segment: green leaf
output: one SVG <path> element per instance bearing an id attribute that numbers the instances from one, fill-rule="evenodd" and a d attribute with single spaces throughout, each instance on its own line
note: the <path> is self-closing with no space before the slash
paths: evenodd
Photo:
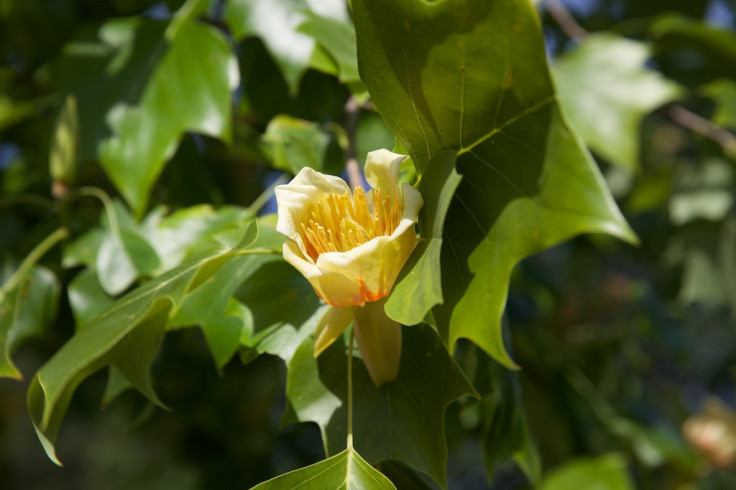
<path id="1" fill-rule="evenodd" d="M 266 352 L 288 361 L 305 336 L 313 332 L 320 315 L 320 302 L 307 281 L 291 266 L 283 261 L 280 255 L 249 255 L 232 259 L 226 268 L 220 270 L 205 284 L 187 296 L 180 310 L 171 320 L 168 328 L 175 328 L 196 325 L 201 327 L 218 369 L 222 368 L 241 347 L 248 350 L 253 356 Z M 251 248 L 280 249 L 285 237 L 272 228 L 263 226 L 257 240 L 251 244 Z"/>
<path id="2" fill-rule="evenodd" d="M 665 14 L 652 23 L 649 34 L 653 38 L 657 61 L 665 73 L 671 71 L 692 84 L 701 84 L 710 82 L 718 78 L 736 78 L 736 35 L 730 30 L 716 28 L 708 25 L 701 20 L 690 19 L 679 14 Z"/>
<path id="3" fill-rule="evenodd" d="M 720 221 L 725 217 L 732 207 L 734 201 L 733 188 L 734 174 L 733 167 L 730 163 L 723 160 L 713 158 L 705 161 L 701 165 L 681 166 L 675 176 L 675 192 L 670 196 L 669 205 L 670 221 L 676 225 L 681 225 L 697 219 L 704 219 L 714 221 Z"/>
<path id="4" fill-rule="evenodd" d="M 709 84 L 704 87 L 704 93 L 715 100 L 716 104 L 716 109 L 713 115 L 713 121 L 718 124 L 732 129 L 736 129 L 736 82 L 726 79 L 719 79 Z"/>
<path id="5" fill-rule="evenodd" d="M 679 299 L 685 303 L 697 303 L 711 307 L 717 307 L 723 305 L 728 299 L 728 295 L 731 291 L 727 290 L 724 282 L 732 272 L 721 263 L 724 252 L 725 238 L 721 236 L 728 226 L 704 221 L 694 221 L 680 228 L 670 239 L 664 256 L 665 262 L 671 265 L 682 265 L 682 276 L 680 284 Z"/>
<path id="6" fill-rule="evenodd" d="M 215 362 L 217 369 L 221 371 L 226 363 L 231 359 L 241 345 L 241 337 L 244 331 L 252 321 L 250 313 L 244 305 L 232 298 L 236 290 L 245 282 L 265 263 L 281 259 L 275 256 L 242 256 L 231 260 L 226 269 L 221 269 L 205 284 L 188 295 L 181 308 L 171 321 L 169 328 L 197 325 L 201 327 Z M 258 288 L 262 285 L 255 282 L 252 287 Z"/>
<path id="7" fill-rule="evenodd" d="M 440 258 L 444 220 L 455 191 L 462 179 L 455 169 L 456 153 L 449 151 L 436 154 L 419 183 L 419 190 L 426 200 L 419 217 L 420 229 L 420 239 L 417 247 L 403 268 L 386 305 L 386 313 L 395 320 L 406 325 L 414 325 L 421 322 L 432 307 L 443 302 L 441 279 L 441 263 Z"/>
<path id="8" fill-rule="evenodd" d="M 426 324 L 403 328 L 402 357 L 397 379 L 379 388 L 374 386 L 363 364 L 355 358 L 353 371 L 354 409 L 353 433 L 356 449 L 371 463 L 392 459 L 399 460 L 429 475 L 444 487 L 446 476 L 446 446 L 444 428 L 444 411 L 448 404 L 466 394 L 474 394 L 474 390 L 448 353 L 434 330 Z M 336 454 L 345 447 L 346 433 L 347 380 L 346 375 L 347 357 L 345 343 L 338 340 L 318 357 L 314 358 L 314 338 L 308 337 L 299 347 L 290 361 L 287 382 L 288 409 L 283 422 L 312 421 L 320 425 L 327 454 Z"/>
<path id="9" fill-rule="evenodd" d="M 226 4 L 225 19 L 235 39 L 240 39 L 252 35 L 260 37 L 281 71 L 292 95 L 297 93 L 301 78 L 306 70 L 314 48 L 314 40 L 307 35 L 297 31 L 297 27 L 306 19 L 304 12 L 306 5 L 303 0 L 233 0 Z"/>
<path id="10" fill-rule="evenodd" d="M 54 273 L 42 266 L 35 265 L 20 280 L 15 287 L 8 291 L 0 289 L 0 377 L 6 377 L 21 379 L 22 375 L 11 358 L 11 354 L 17 350 L 22 343 L 32 338 L 41 337 L 55 318 L 59 300 L 60 288 L 59 282 Z"/>
<path id="11" fill-rule="evenodd" d="M 147 84 L 138 105 L 116 104 L 107 115 L 114 135 L 102 143 L 100 150 L 101 163 L 138 216 L 142 215 L 147 204 L 149 191 L 167 160 L 172 157 L 183 132 L 193 131 L 226 140 L 230 139 L 230 93 L 239 82 L 235 59 L 224 36 L 212 27 L 189 21 L 181 24 L 159 64 Z"/>
<path id="12" fill-rule="evenodd" d="M 232 0 L 225 5 L 225 19 L 235 39 L 240 39 L 253 35 L 260 37 L 279 68 L 288 86 L 292 96 L 298 92 L 300 81 L 310 62 L 315 45 L 314 39 L 297 28 L 315 14 L 340 21 L 348 19 L 344 3 L 340 1 L 330 1 L 318 3 L 304 0 Z"/>
<path id="13" fill-rule="evenodd" d="M 284 115 L 279 115 L 271 119 L 261 139 L 271 148 L 273 167 L 295 174 L 299 172 L 305 166 L 322 171 L 325 166 L 325 161 L 330 140 L 329 134 L 322 130 L 319 124 Z"/>
<path id="14" fill-rule="evenodd" d="M 114 296 L 124 291 L 139 277 L 152 274 L 159 266 L 160 262 L 158 255 L 151 244 L 135 230 L 131 229 L 112 230 L 102 242 L 99 249 L 96 262 L 96 268 L 101 286 L 109 295 Z"/>
<path id="15" fill-rule="evenodd" d="M 592 159 L 562 117 L 547 67 L 543 42 L 536 11 L 527 0 L 417 2 L 409 0 L 353 0 L 360 73 L 378 110 L 403 147 L 408 150 L 420 174 L 425 173 L 434 156 L 446 149 L 457 152 L 456 170 L 463 176 L 446 217 L 441 259 L 443 304 L 433 310 L 441 334 L 451 348 L 458 337 L 469 338 L 506 366 L 514 366 L 503 345 L 500 322 L 511 272 L 518 260 L 583 232 L 605 232 L 632 241 L 637 241 L 612 199 Z"/>
<path id="16" fill-rule="evenodd" d="M 85 269 L 75 276 L 69 284 L 67 294 L 77 327 L 82 325 L 95 316 L 103 311 L 113 303 L 113 299 L 103 290 L 97 275 L 93 269 Z"/>
<path id="17" fill-rule="evenodd" d="M 223 34 L 213 27 L 199 23 L 188 17 L 190 10 L 184 7 L 170 24 L 139 18 L 111 20 L 100 27 L 95 38 L 87 32 L 65 47 L 64 54 L 53 68 L 54 80 L 66 93 L 74 93 L 78 99 L 83 158 L 99 158 L 108 175 L 139 217 L 147 207 L 149 192 L 167 160 L 172 157 L 183 133 L 191 130 L 228 141 L 230 132 L 231 92 L 238 83 L 238 72 L 235 58 Z"/>
<path id="18" fill-rule="evenodd" d="M 151 234 L 150 242 L 154 245 L 162 261 L 162 270 L 168 270 L 180 264 L 184 261 L 209 256 L 235 244 L 230 241 L 228 237 L 242 235 L 243 225 L 255 216 L 254 210 L 233 206 L 225 206 L 215 209 L 210 205 L 198 205 L 176 211 L 162 220 Z"/>
<path id="19" fill-rule="evenodd" d="M 644 65 L 650 55 L 650 48 L 642 43 L 625 39 L 611 33 L 602 33 L 587 36 L 580 45 L 556 60 L 552 66 L 560 100 L 572 124 L 589 147 L 612 163 L 634 170 L 639 168 L 639 129 L 644 116 L 656 108 L 680 96 L 682 89 L 677 85 Z"/>
<path id="20" fill-rule="evenodd" d="M 243 346 L 254 350 L 259 353 L 267 353 L 278 356 L 288 362 L 305 337 L 313 333 L 319 320 L 324 312 L 323 304 L 313 292 L 313 288 L 306 279 L 289 264 L 280 260 L 265 264 L 253 274 L 250 280 L 240 288 L 236 296 L 248 309 L 251 316 L 251 322 L 243 332 L 240 341 Z"/>
<path id="21" fill-rule="evenodd" d="M 360 82 L 360 77 L 358 71 L 355 32 L 352 22 L 319 16 L 309 11 L 306 20 L 298 26 L 298 31 L 309 35 L 332 57 L 338 68 L 338 77 L 341 82 L 346 83 Z"/>
<path id="22" fill-rule="evenodd" d="M 599 490 L 633 490 L 634 486 L 628 473 L 626 460 L 620 454 L 610 454 L 599 457 L 578 458 L 551 473 L 539 488 L 543 490 L 565 490 L 574 489 Z"/>
<path id="23" fill-rule="evenodd" d="M 74 240 L 64 245 L 62 253 L 62 266 L 66 268 L 71 268 L 82 265 L 89 267 L 94 267 L 100 246 L 107 235 L 109 231 L 99 227 L 90 230 L 80 236 Z"/>
<path id="24" fill-rule="evenodd" d="M 198 287 L 233 257 L 233 252 L 226 252 L 176 268 L 126 295 L 104 311 L 83 325 L 71 339 L 36 373 L 28 388 L 28 404 L 34 426 L 49 458 L 58 464 L 54 448 L 54 442 L 62 420 L 76 387 L 89 375 L 106 366 L 115 366 L 129 383 L 153 402 L 161 405 L 152 388 L 149 370 L 163 336 L 169 317 L 176 312 L 186 294 Z"/>
<path id="25" fill-rule="evenodd" d="M 310 466 L 290 472 L 253 487 L 253 490 L 286 489 L 318 490 L 359 489 L 392 489 L 396 488 L 387 478 L 369 464 L 353 449 L 349 448 L 331 457 Z"/>

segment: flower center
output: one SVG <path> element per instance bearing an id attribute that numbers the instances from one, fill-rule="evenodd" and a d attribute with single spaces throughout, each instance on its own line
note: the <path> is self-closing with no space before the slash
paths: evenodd
<path id="1" fill-rule="evenodd" d="M 357 186 L 352 197 L 349 192 L 341 195 L 329 194 L 310 204 L 305 221 L 301 223 L 301 235 L 311 258 L 316 261 L 320 254 L 328 252 L 346 252 L 378 236 L 390 236 L 399 224 L 403 210 L 399 198 L 390 203 L 389 196 L 383 194 L 379 188 L 374 189 L 370 196 L 372 203 L 372 212 L 369 208 L 367 198 L 363 189 Z"/>

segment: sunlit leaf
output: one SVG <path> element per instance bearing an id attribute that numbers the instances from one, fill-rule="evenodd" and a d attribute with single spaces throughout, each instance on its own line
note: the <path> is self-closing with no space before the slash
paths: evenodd
<path id="1" fill-rule="evenodd" d="M 318 124 L 284 115 L 279 115 L 270 121 L 262 138 L 269 148 L 271 152 L 274 167 L 295 174 L 303 167 L 307 166 L 320 171 L 324 171 L 330 137 Z"/>
<path id="2" fill-rule="evenodd" d="M 434 310 L 440 333 L 451 347 L 459 336 L 469 338 L 506 366 L 514 365 L 503 346 L 500 319 L 504 307 L 511 270 L 520 259 L 583 232 L 605 232 L 634 242 L 634 237 L 609 194 L 592 159 L 562 118 L 548 70 L 536 11 L 527 0 L 417 2 L 406 0 L 353 0 L 360 73 L 379 111 L 422 175 L 435 155 L 446 149 L 457 152 L 456 170 L 463 177 L 446 217 L 441 259 L 443 304 Z"/>
<path id="3" fill-rule="evenodd" d="M 549 474 L 540 487 L 540 490 L 563 490 L 576 489 L 605 490 L 632 490 L 634 486 L 628 473 L 626 460 L 620 454 L 610 454 L 600 457 L 578 458 Z"/>
<path id="4" fill-rule="evenodd" d="M 734 200 L 733 184 L 734 174 L 732 164 L 723 160 L 711 159 L 698 165 L 688 166 L 683 166 L 675 176 L 675 189 L 669 200 L 669 210 L 671 222 L 676 225 L 681 225 L 696 219 L 705 219 L 713 221 L 719 221 L 725 217 L 732 207 Z"/>
<path id="5" fill-rule="evenodd" d="M 62 256 L 62 265 L 66 268 L 70 268 L 82 265 L 93 267 L 96 261 L 100 246 L 107 235 L 109 231 L 97 226 L 69 242 L 63 247 Z"/>
<path id="6" fill-rule="evenodd" d="M 96 273 L 93 269 L 88 268 L 77 274 L 69 284 L 67 294 L 77 327 L 82 325 L 112 304 L 113 300 L 102 288 Z"/>
<path id="7" fill-rule="evenodd" d="M 228 140 L 230 131 L 231 92 L 239 82 L 235 59 L 224 36 L 217 29 L 180 14 L 170 24 L 139 18 L 110 20 L 99 28 L 95 37 L 83 34 L 65 48 L 64 55 L 54 67 L 55 82 L 67 92 L 75 94 L 78 100 L 83 157 L 100 159 L 109 176 L 139 217 L 147 206 L 149 192 L 167 160 L 172 157 L 184 131 L 193 131 Z"/>
<path id="8" fill-rule="evenodd" d="M 441 279 L 441 264 L 440 259 L 444 221 L 454 193 L 461 180 L 455 169 L 456 154 L 450 151 L 436 154 L 419 184 L 419 189 L 422 195 L 427 197 L 425 204 L 420 211 L 420 239 L 417 247 L 402 270 L 385 308 L 388 315 L 395 320 L 407 325 L 413 325 L 421 322 L 432 307 L 443 302 Z"/>
<path id="9" fill-rule="evenodd" d="M 308 19 L 311 13 L 338 20 L 345 20 L 347 16 L 344 2 L 333 0 L 322 2 L 317 2 L 306 0 L 234 0 L 226 3 L 225 18 L 236 40 L 252 35 L 260 37 L 281 71 L 293 96 L 298 90 L 300 81 L 309 64 L 315 44 L 314 39 L 297 28 Z"/>
<path id="10" fill-rule="evenodd" d="M 155 250 L 150 243 L 135 230 L 129 229 L 121 229 L 116 231 L 111 231 L 102 242 L 97 256 L 96 267 L 101 285 L 107 293 L 114 296 L 122 292 L 130 286 L 138 277 L 148 275 L 157 269 L 159 265 L 159 258 Z"/>
<path id="11" fill-rule="evenodd" d="M 426 324 L 403 328 L 402 357 L 397 379 L 379 388 L 375 387 L 362 363 L 355 359 L 353 372 L 354 406 L 354 441 L 356 449 L 371 463 L 392 459 L 401 461 L 429 475 L 439 483 L 445 485 L 447 452 L 444 430 L 444 411 L 448 404 L 465 394 L 473 394 L 474 390 L 448 353 L 434 330 Z M 327 454 L 336 454 L 345 448 L 347 408 L 346 345 L 338 340 L 317 358 L 314 357 L 314 339 L 309 337 L 299 347 L 290 362 L 287 383 L 288 409 L 283 422 L 312 421 L 320 425 Z"/>
<path id="12" fill-rule="evenodd" d="M 388 479 L 364 460 L 354 449 L 350 448 L 313 465 L 290 472 L 253 487 L 253 490 L 283 489 L 324 490 L 333 490 L 343 489 L 347 490 L 360 489 L 371 490 L 376 489 L 385 490 L 397 488 Z"/>
<path id="13" fill-rule="evenodd" d="M 163 219 L 149 234 L 149 240 L 156 250 L 162 261 L 162 270 L 168 270 L 186 260 L 207 256 L 235 245 L 229 238 L 233 236 L 241 238 L 243 225 L 255 216 L 254 210 L 233 206 L 223 206 L 216 209 L 212 205 L 204 204 L 178 210 Z"/>
<path id="14" fill-rule="evenodd" d="M 337 19 L 324 17 L 308 12 L 307 19 L 298 26 L 298 31 L 307 34 L 317 41 L 321 46 L 334 60 L 338 68 L 338 76 L 341 82 L 348 83 L 361 81 L 358 72 L 355 32 L 353 25 L 348 21 L 342 21 Z"/>
<path id="15" fill-rule="evenodd" d="M 556 60 L 552 66 L 560 100 L 572 124 L 589 147 L 612 163 L 631 169 L 639 169 L 639 131 L 642 120 L 647 113 L 678 96 L 682 90 L 675 84 L 644 65 L 650 55 L 648 45 L 622 38 L 610 33 L 601 33 L 586 37 L 580 45 Z"/>

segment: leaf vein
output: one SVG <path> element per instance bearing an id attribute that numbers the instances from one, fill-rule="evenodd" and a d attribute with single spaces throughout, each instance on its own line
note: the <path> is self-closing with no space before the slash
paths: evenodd
<path id="1" fill-rule="evenodd" d="M 494 128 L 471 144 L 466 147 L 461 147 L 458 152 L 458 155 L 469 152 L 475 147 L 499 133 L 509 126 L 530 115 L 556 100 L 555 95 L 551 94 L 535 104 L 523 110 L 513 117 L 509 119 L 499 126 Z"/>

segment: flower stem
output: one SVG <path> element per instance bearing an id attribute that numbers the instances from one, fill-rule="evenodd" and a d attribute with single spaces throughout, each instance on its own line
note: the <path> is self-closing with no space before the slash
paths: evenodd
<path id="1" fill-rule="evenodd" d="M 15 288 L 36 263 L 55 245 L 69 236 L 69 231 L 65 228 L 59 228 L 48 236 L 38 245 L 31 251 L 8 281 L 0 289 L 0 303 L 4 300 L 6 295 L 14 288 Z"/>
<path id="2" fill-rule="evenodd" d="M 350 335 L 347 365 L 347 449 L 353 449 L 353 377 L 352 379 L 353 349 L 355 335 L 353 326 L 350 331 Z"/>

